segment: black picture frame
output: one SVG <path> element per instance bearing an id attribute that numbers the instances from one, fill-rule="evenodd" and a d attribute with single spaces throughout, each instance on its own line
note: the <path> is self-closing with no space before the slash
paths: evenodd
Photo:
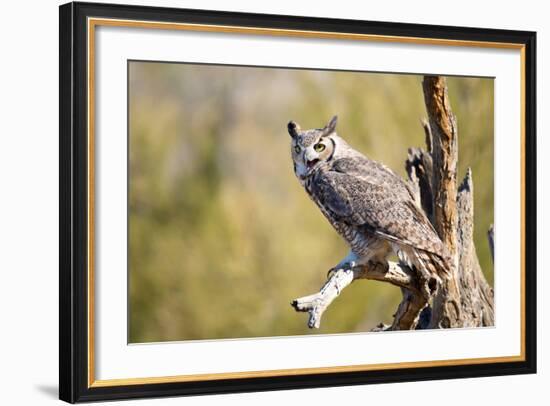
<path id="1" fill-rule="evenodd" d="M 60 101 L 59 110 L 60 139 L 59 176 L 60 188 L 59 315 L 60 319 L 59 340 L 59 398 L 68 402 L 75 402 L 167 396 L 243 392 L 443 379 L 536 373 L 536 36 L 535 32 L 334 19 L 136 6 L 84 3 L 60 5 L 59 62 Z M 380 35 L 518 44 L 524 46 L 525 60 L 525 81 L 524 85 L 525 105 L 524 123 L 525 137 L 525 263 L 524 304 L 525 358 L 519 361 L 481 364 L 407 368 L 386 370 L 328 373 L 183 382 L 159 383 L 93 387 L 88 384 L 88 297 L 89 289 L 86 271 L 88 264 L 88 229 L 87 214 L 89 199 L 87 188 L 87 126 L 88 122 L 87 93 L 87 19 L 90 17 L 202 24 Z"/>

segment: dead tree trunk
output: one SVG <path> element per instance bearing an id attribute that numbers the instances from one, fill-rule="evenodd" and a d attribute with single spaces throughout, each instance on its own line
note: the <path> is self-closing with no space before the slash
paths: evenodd
<path id="1" fill-rule="evenodd" d="M 410 181 L 417 183 L 421 201 L 432 202 L 433 212 L 431 220 L 440 237 L 453 257 L 451 278 L 444 282 L 433 298 L 429 323 L 425 327 L 434 328 L 491 326 L 494 322 L 493 292 L 482 273 L 478 260 L 473 239 L 473 182 L 470 168 L 460 186 L 457 185 L 458 142 L 457 121 L 451 109 L 446 81 L 442 76 L 424 76 L 423 89 L 428 118 L 428 122 L 424 124 L 427 135 L 427 152 L 418 149 L 408 156 L 407 167 Z M 428 169 L 418 168 L 417 162 L 429 162 Z M 431 183 L 429 188 L 420 186 Z"/>
<path id="2" fill-rule="evenodd" d="M 451 109 L 446 81 L 442 76 L 424 76 L 423 88 L 428 120 L 423 122 L 426 139 L 426 149 L 410 148 L 406 165 L 409 180 L 417 195 L 417 201 L 433 224 L 452 256 L 451 277 L 443 281 L 432 299 L 428 302 L 420 287 L 419 275 L 401 263 L 373 264 L 360 268 L 336 270 L 327 281 L 319 293 L 294 300 L 292 304 L 296 310 L 310 312 L 309 327 L 318 327 L 324 311 L 346 286 L 357 279 L 370 279 L 390 283 L 401 288 L 403 297 L 391 325 L 381 324 L 373 331 L 414 329 L 494 326 L 494 299 L 493 290 L 487 282 L 480 267 L 473 239 L 474 218 L 472 174 L 470 168 L 461 184 L 457 185 L 458 140 L 457 121 Z M 492 226 L 488 233 L 489 243 L 493 251 L 494 233 Z"/>

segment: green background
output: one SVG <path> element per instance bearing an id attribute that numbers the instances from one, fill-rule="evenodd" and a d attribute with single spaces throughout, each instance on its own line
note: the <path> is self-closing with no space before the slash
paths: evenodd
<path id="1" fill-rule="evenodd" d="M 338 134 L 370 158 L 381 161 L 405 177 L 404 163 L 408 147 L 424 146 L 424 136 L 420 121 L 426 115 L 421 84 L 422 76 L 414 75 L 300 70 L 140 62 L 129 62 L 129 339 L 131 343 L 197 339 L 208 339 L 368 331 L 380 322 L 389 323 L 402 295 L 397 287 L 372 281 L 355 281 L 325 312 L 320 330 L 307 329 L 307 314 L 294 312 L 289 304 L 292 299 L 316 292 L 325 281 L 326 271 L 346 255 L 348 249 L 294 177 L 286 123 L 293 118 L 304 128 L 323 127 L 333 114 L 339 114 Z M 485 234 L 493 219 L 493 79 L 448 77 L 450 100 L 458 121 L 459 145 L 459 182 L 470 165 L 473 171 L 475 206 L 475 243 L 481 265 L 489 282 L 493 283 L 493 267 Z"/>

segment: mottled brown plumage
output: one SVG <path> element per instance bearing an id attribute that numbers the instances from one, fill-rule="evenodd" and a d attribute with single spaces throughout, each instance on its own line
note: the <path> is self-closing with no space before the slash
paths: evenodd
<path id="1" fill-rule="evenodd" d="M 392 252 L 396 253 L 403 262 L 415 269 L 428 280 L 432 278 L 438 279 L 450 272 L 447 250 L 424 213 L 416 204 L 413 193 L 406 182 L 384 165 L 374 161 L 352 148 L 335 132 L 336 116 L 325 128 L 303 131 L 293 122 L 289 122 L 289 132 L 292 138 L 292 154 L 296 175 L 310 196 L 336 230 L 349 244 L 351 252 L 339 265 L 347 263 L 361 264 L 372 260 L 385 261 Z"/>

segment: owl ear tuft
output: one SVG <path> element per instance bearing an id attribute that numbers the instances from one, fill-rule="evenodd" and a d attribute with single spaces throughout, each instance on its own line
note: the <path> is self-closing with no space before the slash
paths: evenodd
<path id="1" fill-rule="evenodd" d="M 294 121 L 290 121 L 287 126 L 288 131 L 291 137 L 294 138 L 297 136 L 299 131 L 301 130 L 299 125 L 295 122 Z"/>
<path id="2" fill-rule="evenodd" d="M 337 123 L 338 118 L 337 115 L 334 115 L 326 126 L 324 127 L 323 132 L 324 134 L 322 135 L 326 136 L 329 135 L 335 131 Z"/>

